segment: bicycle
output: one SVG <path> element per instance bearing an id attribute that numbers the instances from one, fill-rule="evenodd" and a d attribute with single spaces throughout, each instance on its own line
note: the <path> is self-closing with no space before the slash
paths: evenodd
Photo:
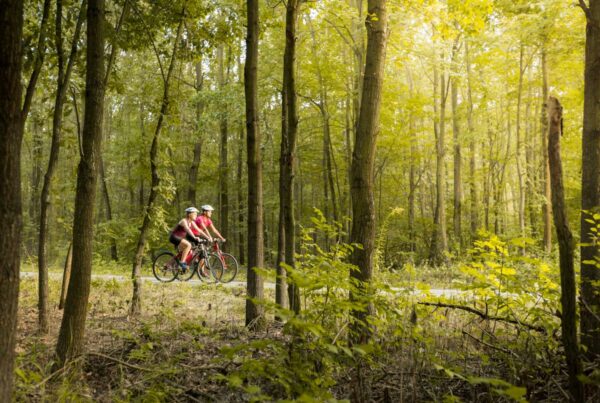
<path id="1" fill-rule="evenodd" d="M 200 280 L 210 283 L 217 282 L 219 277 L 215 274 L 222 272 L 211 269 L 210 262 L 205 258 L 209 255 L 205 246 L 206 240 L 194 244 L 190 252 L 192 255 L 187 269 L 180 267 L 180 252 L 176 255 L 170 251 L 163 251 L 154 258 L 153 265 L 153 274 L 158 281 L 165 282 L 171 282 L 178 278 L 181 281 L 188 281 L 197 273 Z"/>
<path id="2" fill-rule="evenodd" d="M 217 280 L 222 283 L 228 283 L 234 280 L 238 271 L 238 263 L 235 257 L 228 253 L 223 252 L 218 245 L 223 242 L 215 239 L 213 242 L 213 251 L 208 256 L 208 266 L 210 267 L 211 271 Z"/>

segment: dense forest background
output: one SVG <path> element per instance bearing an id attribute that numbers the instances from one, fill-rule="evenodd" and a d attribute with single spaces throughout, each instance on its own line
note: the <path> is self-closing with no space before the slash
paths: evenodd
<path id="1" fill-rule="evenodd" d="M 556 0 L 395 0 L 301 1 L 0 0 L 0 220 L 8 229 L 0 238 L 0 294 L 0 400 L 289 401 L 509 401 L 597 401 L 600 381 L 600 210 L 600 44 L 600 0 L 572 3 Z M 212 272 L 212 284 L 154 283 L 157 267 L 176 276 L 187 267 L 175 258 L 156 264 L 156 255 L 170 248 L 169 233 L 188 206 L 215 205 L 213 220 L 227 241 L 222 248 L 238 257 L 241 269 L 237 281 L 228 285 Z"/>
<path id="2" fill-rule="evenodd" d="M 422 263 L 432 256 L 432 236 L 436 227 L 445 232 L 445 242 L 438 246 L 448 257 L 460 255 L 481 229 L 511 238 L 528 236 L 543 248 L 543 234 L 548 231 L 543 210 L 549 199 L 545 189 L 545 99 L 548 93 L 560 97 L 565 117 L 563 142 L 567 201 L 573 226 L 577 228 L 580 185 L 584 29 L 584 16 L 580 9 L 560 1 L 524 2 L 482 1 L 390 3 L 389 36 L 375 174 L 375 204 L 378 229 L 384 228 L 384 265 L 399 268 L 408 261 Z M 197 3 L 187 11 L 170 90 L 169 110 L 160 139 L 157 162 L 161 179 L 160 198 L 153 211 L 149 250 L 167 245 L 167 232 L 189 204 L 214 204 L 217 208 L 214 218 L 237 253 L 245 251 L 246 196 L 243 76 L 245 10 L 240 2 Z M 136 3 L 131 3 L 120 32 L 109 29 L 110 39 L 118 48 L 107 89 L 104 116 L 103 168 L 96 208 L 94 249 L 97 260 L 132 260 L 150 186 L 149 152 L 163 93 L 161 70 L 169 63 L 180 5 L 172 3 Z M 327 219 L 344 223 L 347 229 L 350 215 L 349 169 L 364 47 L 364 13 L 354 4 L 328 1 L 302 4 L 299 17 L 297 54 L 298 130 L 295 203 L 298 223 L 307 227 L 318 208 Z M 261 23 L 259 78 L 260 127 L 263 137 L 265 246 L 267 263 L 274 265 L 277 249 L 282 70 L 285 19 L 281 3 L 265 3 Z M 53 37 L 48 40 L 46 60 L 26 127 L 23 148 L 24 245 L 26 262 L 35 260 L 39 230 L 40 198 L 50 149 L 57 74 Z M 78 52 L 66 97 L 59 156 L 50 190 L 48 254 L 51 262 L 61 262 L 70 241 L 78 154 L 78 112 L 82 120 L 84 62 Z M 41 3 L 26 9 L 25 39 L 32 54 L 38 37 Z M 64 40 L 69 44 L 81 4 L 65 2 Z M 441 182 L 445 225 L 434 224 L 437 200 L 436 180 Z M 106 17 L 114 28 L 122 13 L 123 3 L 109 2 Z M 436 158 L 442 158 L 444 171 L 436 173 Z"/>

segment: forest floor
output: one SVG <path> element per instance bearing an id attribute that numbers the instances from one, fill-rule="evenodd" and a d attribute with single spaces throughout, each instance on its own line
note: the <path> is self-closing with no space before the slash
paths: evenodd
<path id="1" fill-rule="evenodd" d="M 281 399 L 300 399 L 304 401 L 320 401 L 349 398 L 356 383 L 355 375 L 356 351 L 337 346 L 336 340 L 346 326 L 335 329 L 336 339 L 323 341 L 310 336 L 301 340 L 292 338 L 281 323 L 269 318 L 265 331 L 253 333 L 244 328 L 245 287 L 180 283 L 159 284 L 144 282 L 143 315 L 135 320 L 127 317 L 132 288 L 129 282 L 103 278 L 93 278 L 86 327 L 86 354 L 59 373 L 52 373 L 53 356 L 62 314 L 57 308 L 60 289 L 59 279 L 50 277 L 50 332 L 44 336 L 37 335 L 37 282 L 34 276 L 21 280 L 16 401 L 165 401 L 220 402 L 275 401 Z M 372 392 L 370 400 L 386 402 L 442 401 L 510 401 L 512 397 L 522 397 L 525 389 L 512 385 L 516 380 L 527 385 L 528 397 L 540 401 L 561 401 L 564 381 L 550 351 L 542 358 L 528 357 L 527 347 L 516 345 L 513 329 L 500 323 L 476 320 L 471 315 L 444 310 L 416 309 L 414 295 L 395 319 L 394 328 L 378 336 L 381 350 L 369 360 L 370 370 L 367 376 Z M 539 375 L 541 362 L 548 367 L 548 374 Z M 267 288 L 265 298 L 273 301 L 274 291 Z M 301 346 L 293 353 L 294 346 Z"/>

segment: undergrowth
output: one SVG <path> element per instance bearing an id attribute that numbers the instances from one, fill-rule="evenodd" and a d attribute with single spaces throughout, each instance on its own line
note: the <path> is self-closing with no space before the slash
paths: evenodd
<path id="1" fill-rule="evenodd" d="M 298 315 L 273 303 L 274 291 L 268 288 L 262 301 L 269 322 L 265 332 L 253 333 L 244 328 L 245 289 L 180 283 L 144 285 L 144 314 L 135 320 L 127 317 L 131 283 L 114 280 L 93 280 L 87 327 L 86 354 L 69 364 L 64 371 L 52 374 L 53 354 L 61 312 L 52 308 L 51 333 L 42 337 L 36 335 L 36 284 L 34 279 L 23 279 L 21 292 L 16 401 L 320 401 L 349 400 L 358 384 L 369 385 L 371 401 L 391 402 L 416 401 L 563 401 L 566 397 L 566 379 L 560 336 L 558 270 L 530 252 L 527 240 L 506 241 L 484 233 L 456 268 L 452 295 L 437 295 L 412 275 L 396 279 L 393 272 L 379 267 L 370 288 L 364 290 L 348 276 L 355 268 L 347 263 L 348 254 L 357 246 L 340 242 L 339 227 L 316 217 L 313 228 L 304 230 L 296 269 L 288 268 L 288 279 L 301 289 L 302 310 Z M 366 326 L 372 333 L 370 341 L 359 343 L 353 334 Z M 353 313 L 370 309 L 373 314 L 367 324 L 355 321 Z M 314 241 L 313 231 L 329 236 L 328 249 Z M 60 283 L 52 280 L 50 300 L 57 303 Z M 361 366 L 369 370 L 358 376 L 357 368 Z M 595 382 L 593 367 L 587 381 Z"/>

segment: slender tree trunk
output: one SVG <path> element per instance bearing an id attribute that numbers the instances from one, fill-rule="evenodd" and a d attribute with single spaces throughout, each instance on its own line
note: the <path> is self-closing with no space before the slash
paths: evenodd
<path id="1" fill-rule="evenodd" d="M 519 57 L 519 78 L 517 92 L 516 128 L 516 148 L 515 157 L 519 188 L 518 201 L 518 214 L 519 228 L 521 236 L 525 236 L 525 198 L 526 193 L 525 189 L 526 183 L 526 171 L 522 165 L 522 148 L 523 148 L 521 136 L 521 110 L 522 100 L 523 76 L 525 71 L 524 62 L 524 47 L 521 42 Z"/>
<path id="2" fill-rule="evenodd" d="M 165 116 L 168 114 L 170 82 L 176 61 L 178 48 L 186 12 L 186 3 L 184 3 L 179 24 L 177 30 L 167 74 L 164 80 L 163 96 L 161 103 L 161 108 L 154 133 L 153 139 L 150 152 L 151 178 L 151 185 L 147 203 L 144 212 L 143 222 L 141 227 L 135 254 L 132 271 L 133 291 L 132 299 L 130 309 L 130 316 L 138 316 L 141 312 L 142 285 L 141 272 L 147 234 L 149 230 L 155 202 L 158 195 L 158 189 L 160 182 L 160 178 L 158 174 L 158 142 Z"/>
<path id="3" fill-rule="evenodd" d="M 72 256 L 73 250 L 71 242 L 69 245 L 64 267 L 62 283 L 58 309 L 60 310 L 64 309 L 68 287 L 70 280 L 71 273 L 72 267 Z"/>
<path id="4" fill-rule="evenodd" d="M 295 81 L 296 32 L 300 0 L 288 0 L 286 7 L 286 23 L 285 34 L 286 42 L 284 54 L 283 81 L 285 101 L 284 105 L 286 130 L 282 131 L 282 141 L 285 145 L 284 152 L 281 156 L 283 169 L 282 194 L 282 206 L 285 231 L 284 241 L 285 245 L 285 262 L 289 267 L 295 268 L 295 245 L 294 182 L 298 119 L 297 112 L 297 99 Z M 288 288 L 289 307 L 296 313 L 300 313 L 300 297 L 299 290 L 295 283 L 289 283 Z"/>
<path id="5" fill-rule="evenodd" d="M 125 0 L 120 16 L 115 29 L 115 38 L 111 46 L 111 50 L 106 67 L 106 72 L 104 82 L 104 87 L 107 87 L 114 62 L 115 61 L 118 48 L 116 37 L 118 37 L 129 11 L 129 0 Z M 100 172 L 100 176 L 102 184 L 102 190 L 103 200 L 105 204 L 106 220 L 108 223 L 112 222 L 112 208 L 106 175 L 104 162 L 101 154 L 100 157 L 99 166 Z M 110 249 L 111 258 L 114 262 L 118 260 L 118 253 L 116 239 L 112 238 Z M 111 116 L 110 109 L 109 110 L 109 117 Z M 109 131 L 106 133 L 110 133 L 110 129 Z"/>
<path id="6" fill-rule="evenodd" d="M 454 198 L 453 225 L 455 241 L 461 250 L 463 245 L 462 234 L 462 205 L 463 201 L 462 180 L 462 154 L 460 139 L 460 128 L 458 116 L 458 99 L 457 76 L 451 78 L 451 95 L 452 117 L 454 152 L 454 173 L 453 184 Z M 452 52 L 452 60 L 455 61 L 458 52 L 459 40 L 458 37 L 455 41 Z"/>
<path id="7" fill-rule="evenodd" d="M 62 134 L 62 127 L 63 111 L 72 72 L 78 50 L 77 45 L 85 17 L 86 7 L 86 0 L 82 1 L 72 43 L 69 58 L 65 69 L 64 62 L 64 54 L 62 46 L 62 0 L 57 0 L 56 21 L 56 37 L 55 41 L 57 46 L 58 72 L 57 88 L 55 98 L 52 129 L 52 135 L 50 155 L 42 189 L 40 204 L 40 228 L 38 240 L 38 271 L 39 275 L 38 288 L 38 323 L 40 332 L 44 334 L 48 331 L 47 307 L 48 302 L 47 242 L 48 228 L 48 217 L 50 205 L 50 189 L 58 161 Z"/>
<path id="8" fill-rule="evenodd" d="M 238 159 L 237 157 L 237 202 L 238 208 L 237 217 L 238 251 L 238 257 L 240 265 L 244 265 L 245 261 L 244 232 L 243 233 L 244 217 L 244 212 L 245 208 L 244 203 L 243 184 L 242 180 L 243 172 L 244 133 L 243 126 L 241 126 L 239 130 Z"/>
<path id="9" fill-rule="evenodd" d="M 197 101 L 196 106 L 196 132 L 197 140 L 194 146 L 194 150 L 192 164 L 190 167 L 188 177 L 188 200 L 191 206 L 196 206 L 196 191 L 198 172 L 201 159 L 203 140 L 202 141 L 201 122 L 202 114 L 204 109 L 204 105 L 202 101 Z M 202 60 L 195 64 L 196 79 L 195 88 L 197 94 L 201 94 L 203 87 L 204 79 L 202 71 Z"/>
<path id="10" fill-rule="evenodd" d="M 22 90 L 21 85 L 22 55 L 23 0 L 0 0 L 0 84 L 0 146 L 0 196 L 0 221 L 4 227 L 0 237 L 0 252 L 3 257 L 0 261 L 0 331 L 0 402 L 11 402 L 14 378 L 15 347 L 17 338 L 17 320 L 20 272 L 20 259 L 22 227 L 20 158 L 23 133 L 23 121 L 21 113 Z"/>
<path id="11" fill-rule="evenodd" d="M 46 43 L 48 31 L 48 25 L 51 4 L 51 0 L 44 0 L 41 23 L 40 24 L 40 29 L 34 62 L 32 71 L 25 94 L 24 99 L 21 118 L 24 125 L 28 116 L 31 106 L 38 79 L 42 69 L 46 51 Z"/>
<path id="12" fill-rule="evenodd" d="M 542 80 L 542 104 L 541 123 L 542 121 L 541 129 L 542 145 L 543 163 L 542 168 L 543 172 L 544 198 L 544 202 L 542 208 L 544 226 L 543 233 L 543 242 L 546 253 L 550 253 L 552 245 L 552 232 L 551 221 L 552 217 L 551 204 L 551 194 L 550 173 L 548 161 L 548 157 L 547 136 L 548 132 L 547 119 L 547 110 L 546 101 L 548 98 L 548 80 L 545 45 L 542 45 L 541 56 Z"/>
<path id="13" fill-rule="evenodd" d="M 246 113 L 248 183 L 248 263 L 246 313 L 245 325 L 257 330 L 263 329 L 265 323 L 264 316 L 264 308 L 252 299 L 262 299 L 264 294 L 264 280 L 254 269 L 264 267 L 263 197 L 262 190 L 262 161 L 260 145 L 261 139 L 258 122 L 258 84 L 257 79 L 258 67 L 259 0 L 246 0 L 247 10 L 246 60 L 244 68 L 244 81 Z"/>
<path id="14" fill-rule="evenodd" d="M 286 246 L 285 233 L 286 225 L 284 212 L 286 200 L 285 194 L 286 190 L 287 165 L 285 159 L 287 154 L 288 142 L 287 105 L 286 86 L 284 82 L 281 94 L 281 134 L 279 166 L 279 200 L 278 235 L 276 268 L 277 272 L 276 287 L 276 303 L 281 307 L 287 308 L 289 306 L 287 284 L 287 274 L 286 269 L 282 266 L 285 262 L 285 244 Z"/>
<path id="15" fill-rule="evenodd" d="M 73 232 L 73 268 L 68 290 L 66 304 L 57 344 L 56 352 L 58 361 L 57 365 L 61 367 L 75 356 L 82 353 L 92 269 L 93 224 L 98 165 L 101 148 L 104 101 L 104 0 L 89 0 L 87 10 L 86 91 L 84 124 L 82 136 L 82 154 L 78 169 Z"/>
<path id="16" fill-rule="evenodd" d="M 471 240 L 475 239 L 479 226 L 479 204 L 477 188 L 477 180 L 476 176 L 477 172 L 476 155 L 477 154 L 475 133 L 473 119 L 473 104 L 471 78 L 471 67 L 469 55 L 469 41 L 465 40 L 465 60 L 467 71 L 467 95 L 468 99 L 467 116 L 468 129 L 470 142 L 470 161 L 469 165 L 470 171 L 470 224 Z"/>
<path id="17" fill-rule="evenodd" d="M 548 101 L 548 117 L 549 133 L 548 137 L 549 145 L 548 152 L 552 186 L 552 198 L 554 221 L 559 244 L 561 288 L 561 320 L 562 340 L 564 346 L 569 376 L 569 390 L 573 402 L 584 402 L 582 385 L 578 378 L 582 371 L 582 366 L 579 356 L 579 351 L 577 333 L 576 285 L 574 263 L 574 253 L 575 245 L 571 231 L 569 227 L 564 197 L 564 189 L 562 176 L 562 165 L 560 151 L 560 137 L 562 133 L 562 107 L 556 98 L 550 97 Z"/>
<path id="18" fill-rule="evenodd" d="M 354 220 L 352 224 L 351 243 L 361 244 L 362 248 L 354 248 L 350 261 L 359 269 L 351 271 L 350 276 L 358 281 L 357 295 L 351 294 L 351 298 L 356 303 L 368 294 L 368 284 L 372 279 L 374 267 L 375 234 L 374 187 L 374 166 L 376 150 L 376 141 L 379 130 L 379 120 L 385 61 L 387 32 L 386 0 L 368 0 L 368 12 L 365 23 L 367 31 L 367 48 L 361 102 L 352 161 L 351 182 L 353 213 Z M 373 330 L 368 324 L 367 318 L 373 314 L 373 306 L 369 303 L 365 310 L 356 310 L 352 312 L 353 320 L 352 326 L 353 342 L 359 344 L 368 343 L 371 339 Z M 353 394 L 353 401 L 369 401 L 371 396 L 369 383 L 366 375 L 367 369 L 365 363 L 359 363 L 356 370 L 355 383 Z"/>
<path id="19" fill-rule="evenodd" d="M 581 315 L 581 323 L 582 343 L 587 349 L 585 355 L 588 361 L 598 360 L 600 356 L 600 322 L 598 318 L 600 314 L 600 271 L 597 267 L 600 263 L 600 241 L 597 233 L 592 232 L 593 228 L 598 226 L 600 222 L 600 85 L 600 27 L 598 23 L 600 19 L 600 0 L 589 0 L 589 7 L 584 6 L 587 18 L 586 37 L 583 132 L 582 143 L 582 199 L 581 230 L 580 234 L 581 244 Z"/>
<path id="20" fill-rule="evenodd" d="M 219 158 L 220 163 L 219 168 L 219 216 L 221 232 L 224 236 L 228 236 L 229 230 L 229 203 L 228 180 L 229 173 L 228 162 L 228 131 L 227 108 L 225 105 L 220 113 L 219 120 L 220 139 Z M 217 50 L 217 55 L 219 66 L 218 79 L 220 90 L 224 90 L 228 80 L 225 76 L 225 71 L 224 50 L 222 45 Z M 229 65 L 226 69 L 229 70 Z M 228 64 L 230 59 L 229 55 Z"/>
<path id="21" fill-rule="evenodd" d="M 446 229 L 445 194 L 446 183 L 445 166 L 444 160 L 445 156 L 445 122 L 446 100 L 447 96 L 446 91 L 446 82 L 444 70 L 439 77 L 437 67 L 434 65 L 434 93 L 437 93 L 438 87 L 440 92 L 439 101 L 439 122 L 434 123 L 434 129 L 436 137 L 436 200 L 434 218 L 434 233 L 432 240 L 430 254 L 430 261 L 434 264 L 439 264 L 445 260 L 445 253 L 448 248 Z M 438 106 L 434 95 L 434 111 L 437 120 Z M 443 53 L 441 59 L 443 61 Z"/>

